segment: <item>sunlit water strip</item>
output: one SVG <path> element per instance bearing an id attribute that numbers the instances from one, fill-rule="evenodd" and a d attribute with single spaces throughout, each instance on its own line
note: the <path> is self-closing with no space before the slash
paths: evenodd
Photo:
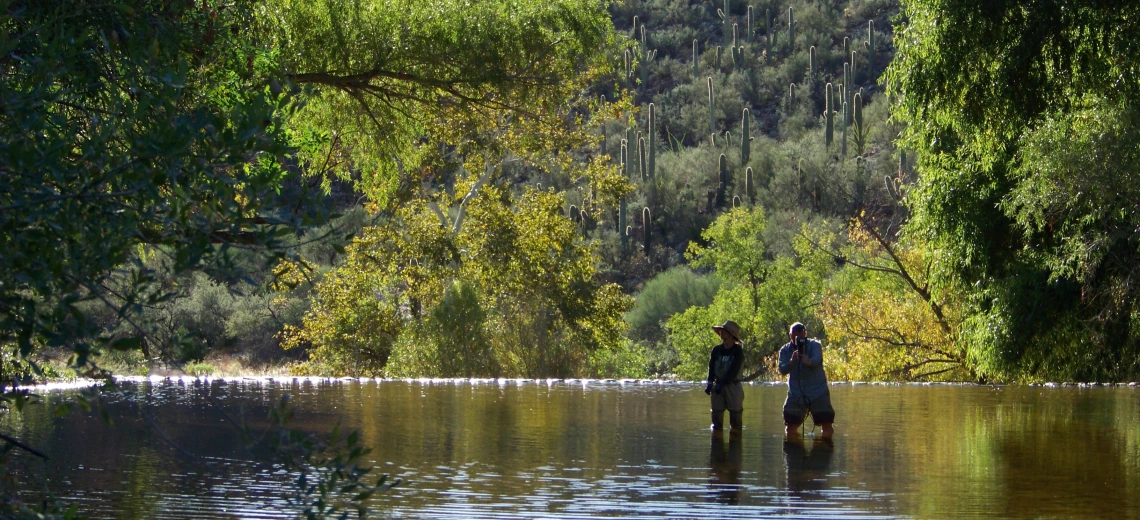
<path id="1" fill-rule="evenodd" d="M 267 403 L 284 394 L 294 395 L 302 408 L 326 410 L 324 423 L 365 404 L 377 418 L 372 439 L 381 461 L 395 462 L 378 468 L 408 482 L 376 499 L 373 507 L 397 518 L 571 518 L 624 517 L 655 518 L 867 518 L 930 517 L 907 505 L 923 493 L 952 506 L 945 518 L 996 516 L 993 500 L 1012 500 L 1026 493 L 992 482 L 1003 468 L 1027 464 L 1025 459 L 989 460 L 1025 440 L 1027 454 L 1045 469 L 1036 472 L 1058 482 L 1032 498 L 1042 517 L 1097 517 L 1095 491 L 1111 488 L 1117 493 L 1139 481 L 1126 461 L 1137 458 L 1135 412 L 1110 403 L 1092 408 L 1087 400 L 1103 396 L 1135 403 L 1135 384 L 1119 393 L 1105 385 L 1049 384 L 1034 388 L 1010 387 L 1011 400 L 1004 388 L 969 385 L 846 383 L 832 385 L 847 428 L 836 449 L 838 463 L 820 472 L 808 467 L 798 490 L 787 489 L 792 470 L 779 455 L 780 434 L 771 432 L 784 382 L 755 383 L 747 401 L 746 454 L 730 484 L 718 482 L 707 462 L 707 398 L 700 394 L 699 383 L 655 380 L 557 379 L 402 379 L 292 377 L 199 378 L 191 377 L 133 377 L 117 379 L 122 389 L 145 397 L 146 406 L 200 415 L 192 424 L 208 423 L 210 407 Z M 188 472 L 166 446 L 149 441 L 150 474 L 134 452 L 121 453 L 115 461 L 74 466 L 62 482 L 64 501 L 81 504 L 91 518 L 290 518 L 294 515 L 282 497 L 283 486 L 293 475 L 237 458 L 212 457 Z M 415 449 L 444 449 L 456 441 L 470 443 L 484 433 L 466 431 L 476 424 L 452 419 L 477 397 L 487 411 L 505 408 L 513 414 L 533 414 L 535 403 L 547 407 L 587 406 L 556 425 L 531 432 L 506 424 L 491 430 L 509 448 L 507 457 L 483 461 L 486 454 L 475 450 L 455 460 Z M 1033 443 L 1051 430 L 1035 430 L 1034 421 L 1057 420 L 1058 412 L 1070 417 L 1052 428 L 1072 423 L 1091 453 L 1103 453 L 1105 445 L 1122 451 L 1105 457 L 1108 464 L 1123 456 L 1124 469 L 1097 468 L 1112 484 L 1070 495 L 1065 467 L 1048 461 L 1052 452 Z M 542 452 L 552 442 L 590 447 L 613 436 L 625 437 L 622 459 L 558 460 L 510 462 L 510 453 Z M 1128 441 L 1091 437 L 1073 417 L 1088 413 L 1097 436 L 1114 420 Z M 661 444 L 691 462 L 671 464 L 628 450 L 641 443 L 648 452 Z M 98 381 L 76 381 L 28 388 L 45 396 L 103 384 Z M 938 415 L 949 418 L 940 430 L 907 420 L 932 409 L 927 402 L 938 403 Z M 406 412 L 385 412 L 392 405 L 443 415 L 433 419 L 412 415 L 428 427 L 408 428 Z M 145 501 L 132 497 L 131 482 L 154 480 L 156 468 L 162 485 L 143 489 Z M 949 445 L 939 464 L 918 465 L 937 444 Z M 1139 510 L 1134 492 L 1126 493 L 1118 510 L 1126 517 Z M 939 440 L 900 449 L 898 444 L 917 433 Z M 1027 415 L 1033 395 L 1057 410 Z M 1087 510 L 1087 514 L 1066 514 L 1066 502 Z M 209 394 L 214 401 L 203 409 L 200 394 Z M 935 482 L 934 487 L 913 487 L 916 481 Z M 867 465 L 881 455 L 890 464 Z M 150 436 L 146 426 L 130 435 Z M 530 404 L 510 405 L 521 396 Z M 940 492 L 938 482 L 955 484 Z M 1021 414 L 1031 421 L 1011 423 Z M 1073 447 L 1068 434 L 1058 438 Z M 1006 432 L 1028 432 L 1012 438 Z M 1074 459 L 1087 466 L 1087 456 Z M 450 403 L 438 409 L 423 406 Z M 567 429 L 585 432 L 567 436 Z"/>

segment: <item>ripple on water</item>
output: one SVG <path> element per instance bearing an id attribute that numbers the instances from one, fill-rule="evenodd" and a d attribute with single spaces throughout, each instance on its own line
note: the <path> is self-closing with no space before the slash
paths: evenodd
<path id="1" fill-rule="evenodd" d="M 694 382 L 623 380 L 392 380 L 301 378 L 172 378 L 126 380 L 122 397 L 108 396 L 106 403 L 116 422 L 113 430 L 83 413 L 27 422 L 43 430 L 24 434 L 51 448 L 50 485 L 97 518 L 290 518 L 282 495 L 294 474 L 252 460 L 222 413 L 259 419 L 282 394 L 291 394 L 298 414 L 294 426 L 313 433 L 327 433 L 335 423 L 360 431 L 379 472 L 401 478 L 407 483 L 375 498 L 374 506 L 398 518 L 778 518 L 986 517 L 994 515 L 1073 518 L 1140 517 L 1140 496 L 1130 485 L 1140 481 L 1140 470 L 1126 461 L 1136 460 L 1140 418 L 1134 387 L 1034 388 L 945 385 L 833 385 L 831 392 L 839 415 L 837 440 L 827 444 L 808 434 L 802 442 L 784 442 L 779 412 L 785 393 L 782 383 L 759 383 L 746 388 L 745 432 L 739 437 L 708 434 L 708 400 Z M 146 410 L 171 440 L 203 458 L 189 462 L 138 416 Z M 1091 487 L 1081 479 L 1091 471 L 1105 484 Z M 1002 508 L 1014 502 L 1025 515 L 1007 515 Z M 27 426 L 12 422 L 2 425 L 17 433 Z"/>

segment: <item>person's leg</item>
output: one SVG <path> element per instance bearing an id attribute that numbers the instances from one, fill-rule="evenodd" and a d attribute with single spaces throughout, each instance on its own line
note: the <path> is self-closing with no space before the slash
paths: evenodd
<path id="1" fill-rule="evenodd" d="M 833 425 L 835 413 L 830 401 L 830 396 L 829 392 L 811 403 L 811 408 L 814 420 L 817 420 L 822 429 L 822 436 L 829 439 L 833 434 Z"/>
<path id="2" fill-rule="evenodd" d="M 712 429 L 715 431 L 723 430 L 724 410 L 717 410 L 713 409 L 711 413 L 712 425 Z"/>
<path id="3" fill-rule="evenodd" d="M 719 393 L 713 393 L 711 396 L 711 407 L 712 429 L 715 430 L 720 430 L 723 428 L 724 416 L 724 412 L 728 407 L 723 390 Z"/>
<path id="4" fill-rule="evenodd" d="M 785 425 L 785 434 L 790 437 L 798 434 L 798 430 L 804 419 L 804 407 L 800 398 L 789 395 L 786 400 L 783 409 L 783 417 Z"/>
<path id="5" fill-rule="evenodd" d="M 742 410 L 738 411 L 729 411 L 730 426 L 733 431 L 738 431 L 742 430 Z"/>
<path id="6" fill-rule="evenodd" d="M 731 430 L 738 431 L 742 430 L 742 418 L 744 394 L 743 387 L 740 382 L 733 382 L 723 388 L 722 392 L 724 395 L 726 406 L 729 412 Z"/>

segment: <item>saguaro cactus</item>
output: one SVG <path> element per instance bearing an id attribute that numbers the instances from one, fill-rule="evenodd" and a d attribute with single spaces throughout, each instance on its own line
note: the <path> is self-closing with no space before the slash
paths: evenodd
<path id="1" fill-rule="evenodd" d="M 692 45 L 692 63 L 691 63 L 693 79 L 695 80 L 698 76 L 699 72 L 699 63 L 698 44 L 698 40 L 694 38 Z"/>
<path id="2" fill-rule="evenodd" d="M 741 165 L 747 165 L 750 159 L 751 136 L 750 135 L 750 117 L 751 113 L 749 109 L 745 107 L 742 114 L 742 126 L 741 149 Z"/>
<path id="3" fill-rule="evenodd" d="M 825 87 L 825 107 L 824 111 L 825 123 L 825 147 L 829 149 L 833 141 L 833 86 L 831 83 L 827 83 Z"/>
<path id="4" fill-rule="evenodd" d="M 746 168 L 745 183 L 745 192 L 749 200 L 750 205 L 755 205 L 755 194 L 754 173 L 752 167 Z"/>
<path id="5" fill-rule="evenodd" d="M 655 110 L 654 103 L 648 104 L 648 120 L 647 163 L 647 179 L 653 179 L 655 175 L 655 161 L 656 139 Z"/>
<path id="6" fill-rule="evenodd" d="M 638 147 L 639 169 L 642 181 L 646 181 L 648 178 L 647 165 L 645 149 L 645 140 L 642 138 L 638 138 Z"/>
<path id="7" fill-rule="evenodd" d="M 816 48 L 814 45 L 809 48 L 809 68 L 808 70 L 809 78 L 813 78 L 817 72 L 816 61 Z"/>
<path id="8" fill-rule="evenodd" d="M 732 29 L 732 23 L 729 15 L 730 11 L 730 0 L 724 0 L 723 9 L 718 9 L 717 12 L 723 22 L 723 29 L 724 45 L 727 46 L 731 43 L 733 38 Z"/>
<path id="9" fill-rule="evenodd" d="M 884 177 L 887 192 L 896 200 L 901 200 L 901 193 L 893 179 L 889 175 Z"/>
<path id="10" fill-rule="evenodd" d="M 849 118 L 849 103 L 845 100 L 842 104 L 843 117 L 842 134 L 841 153 L 844 158 L 847 154 L 848 128 L 850 123 Z"/>
<path id="11" fill-rule="evenodd" d="M 620 230 L 624 230 L 627 225 L 627 206 L 626 197 L 624 196 L 619 199 L 618 218 L 618 229 L 620 235 Z M 629 175 L 628 150 L 628 142 L 622 139 L 621 147 L 622 173 L 627 180 Z M 621 234 L 621 242 L 624 250 L 627 244 L 628 238 L 626 234 Z"/>
<path id="12" fill-rule="evenodd" d="M 643 235 L 643 244 L 644 250 L 647 255 L 650 253 L 651 237 L 651 212 L 649 207 L 644 207 L 642 213 Z"/>
<path id="13" fill-rule="evenodd" d="M 795 46 L 795 21 L 794 17 L 793 8 L 789 5 L 788 12 L 788 41 L 789 51 L 793 53 Z"/>
<path id="14" fill-rule="evenodd" d="M 746 13 L 746 26 L 745 41 L 750 42 L 753 34 L 753 30 L 754 10 L 752 5 L 748 5 Z"/>
<path id="15" fill-rule="evenodd" d="M 775 43 L 776 34 L 772 30 L 772 15 L 770 9 L 765 9 L 765 52 L 769 59 L 771 59 L 772 47 Z"/>
<path id="16" fill-rule="evenodd" d="M 716 72 L 720 72 L 721 66 L 721 57 L 723 46 L 717 46 L 715 50 L 714 63 L 714 68 Z"/>
<path id="17" fill-rule="evenodd" d="M 708 97 L 709 114 L 710 128 L 710 133 L 715 136 L 716 132 L 714 102 L 714 90 L 712 77 L 707 77 Z"/>
<path id="18" fill-rule="evenodd" d="M 647 51 L 649 50 L 643 52 L 639 65 L 640 79 L 640 89 L 643 93 L 648 89 L 648 75 L 649 63 L 655 59 L 658 50 Z"/>
<path id="19" fill-rule="evenodd" d="M 842 96 L 844 103 L 850 101 L 852 92 L 851 85 L 851 71 L 849 62 L 844 62 L 843 81 L 843 92 Z M 845 112 L 845 125 L 848 117 Z"/>
<path id="20" fill-rule="evenodd" d="M 855 144 L 857 156 L 861 158 L 864 152 L 866 140 L 866 129 L 863 123 L 862 96 L 860 93 L 856 93 L 853 99 L 852 111 L 855 130 Z"/>
<path id="21" fill-rule="evenodd" d="M 620 152 L 621 170 L 624 177 L 628 180 L 629 172 L 628 141 L 626 139 L 622 139 L 620 145 Z"/>
<path id="22" fill-rule="evenodd" d="M 874 21 L 870 20 L 868 23 L 868 38 L 865 44 L 868 51 L 868 59 L 869 73 L 873 75 L 875 68 L 875 58 L 876 54 L 875 46 L 874 25 Z"/>
<path id="23" fill-rule="evenodd" d="M 731 58 L 732 56 L 734 70 L 741 70 L 745 64 L 743 59 L 744 45 L 737 47 L 737 25 L 734 23 L 733 30 L 733 39 L 731 51 Z"/>
<path id="24" fill-rule="evenodd" d="M 629 115 L 627 125 L 625 138 L 622 144 L 626 144 L 629 147 L 633 147 L 635 142 L 634 135 L 636 124 L 631 113 Z M 625 159 L 631 161 L 632 159 L 627 155 Z M 627 178 L 629 173 L 627 170 Z"/>
<path id="25" fill-rule="evenodd" d="M 718 206 L 724 206 L 727 187 L 729 183 L 729 175 L 727 157 L 722 153 L 719 158 L 719 183 L 717 196 L 718 202 Z"/>

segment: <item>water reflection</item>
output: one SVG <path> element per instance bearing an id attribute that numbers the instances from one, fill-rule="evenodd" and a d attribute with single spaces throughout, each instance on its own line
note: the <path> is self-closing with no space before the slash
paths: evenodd
<path id="1" fill-rule="evenodd" d="M 834 450 L 833 439 L 815 438 L 811 441 L 811 449 L 805 448 L 805 439 L 798 435 L 788 436 L 783 445 L 783 449 L 787 480 L 788 491 L 794 495 L 806 500 L 819 497 L 820 493 L 827 489 L 827 477 L 830 467 Z"/>
<path id="2" fill-rule="evenodd" d="M 727 504 L 739 504 L 741 495 L 740 476 L 743 464 L 742 433 L 738 430 L 733 430 L 728 434 L 729 439 L 726 450 L 724 439 L 725 435 L 722 430 L 713 431 L 711 436 L 710 459 L 710 481 L 711 497 L 715 502 Z"/>
<path id="3" fill-rule="evenodd" d="M 832 444 L 810 437 L 785 443 L 779 411 L 787 390 L 781 386 L 750 386 L 746 414 L 751 418 L 742 434 L 713 436 L 707 428 L 707 400 L 697 385 L 669 384 L 374 381 L 265 381 L 143 382 L 128 386 L 134 397 L 105 402 L 115 425 L 106 425 L 96 413 L 53 418 L 50 410 L 64 395 L 44 391 L 46 403 L 25 413 L 0 416 L 0 429 L 52 455 L 50 461 L 26 460 L 37 489 L 47 487 L 94 518 L 292 518 L 281 497 L 286 476 L 245 449 L 226 417 L 240 418 L 259 431 L 269 408 L 285 394 L 293 396 L 297 428 L 325 434 L 337 423 L 360 432 L 380 472 L 403 478 L 407 484 L 375 498 L 375 506 L 395 518 L 548 518 L 555 517 L 760 518 L 784 516 L 827 518 L 1140 518 L 1140 388 L 1063 389 L 923 386 L 833 386 L 832 398 L 848 419 Z M 164 436 L 197 456 L 190 459 L 163 440 Z"/>

